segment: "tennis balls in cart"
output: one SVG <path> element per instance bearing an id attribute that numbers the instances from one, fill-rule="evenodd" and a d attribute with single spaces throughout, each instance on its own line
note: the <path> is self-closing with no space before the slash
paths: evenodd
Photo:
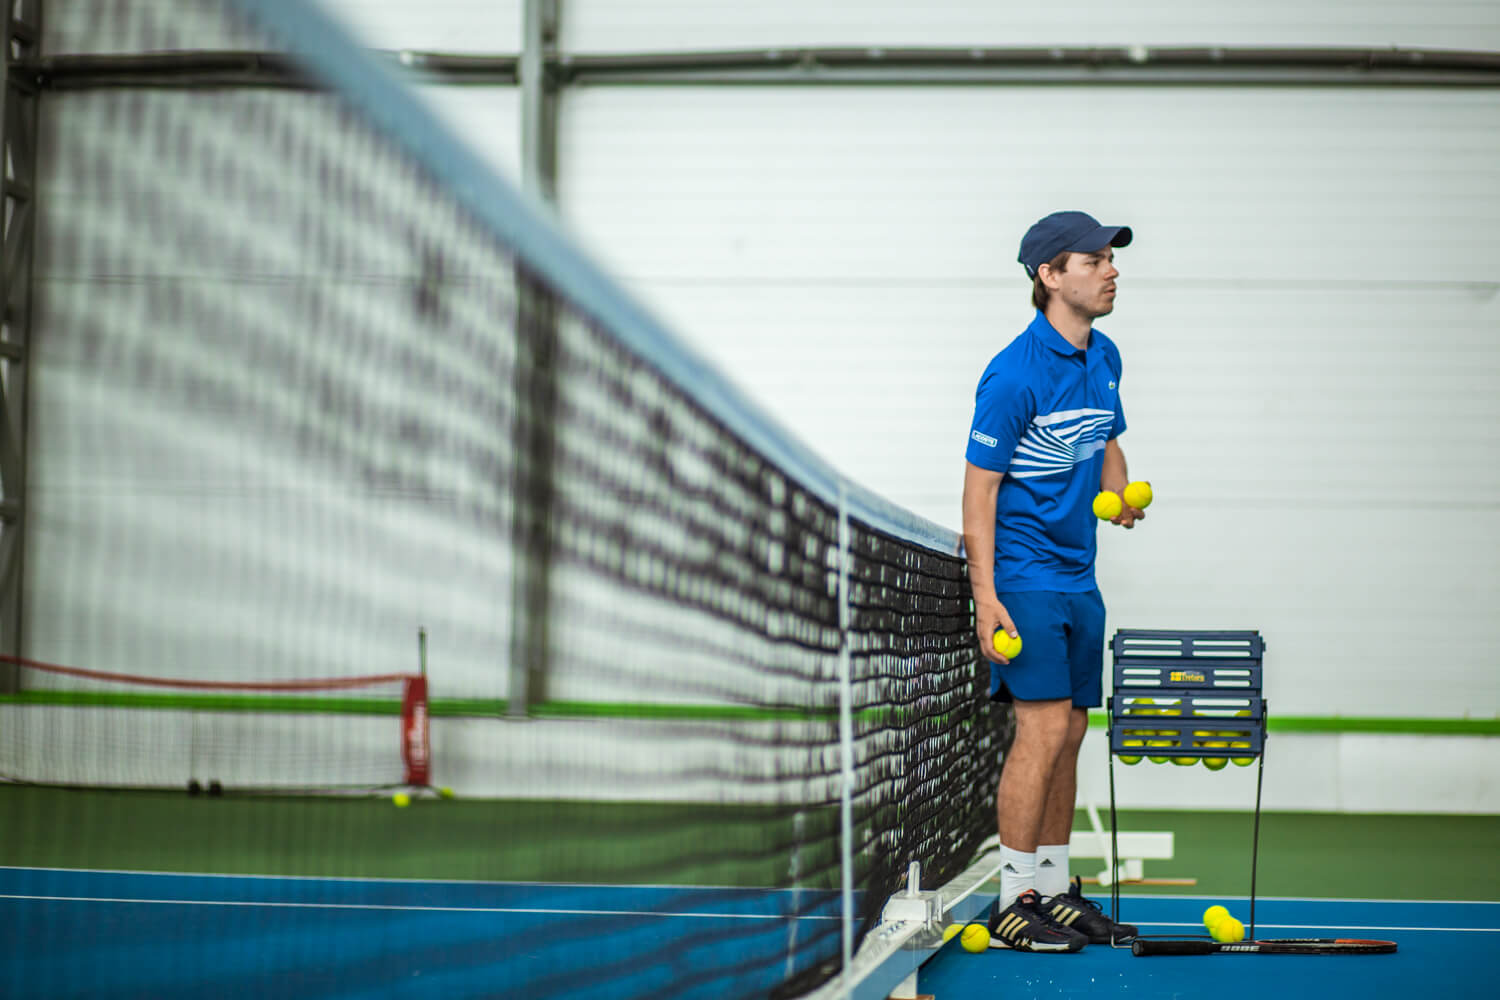
<path id="1" fill-rule="evenodd" d="M 994 633 L 992 641 L 996 652 L 1008 659 L 1013 659 L 1022 651 L 1022 641 L 1019 635 L 1012 637 L 1005 630 L 1001 629 Z"/>
<path id="2" fill-rule="evenodd" d="M 1139 510 L 1145 510 L 1152 502 L 1153 494 L 1150 484 L 1144 481 L 1137 481 L 1127 485 L 1123 492 L 1124 503 Z"/>
<path id="3" fill-rule="evenodd" d="M 1120 495 L 1111 491 L 1101 491 L 1095 498 L 1092 505 L 1093 512 L 1099 519 L 1110 520 L 1118 516 L 1122 510 L 1122 501 Z"/>

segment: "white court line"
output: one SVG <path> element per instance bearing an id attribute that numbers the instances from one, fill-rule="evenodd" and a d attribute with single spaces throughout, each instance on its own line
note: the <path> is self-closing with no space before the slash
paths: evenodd
<path id="1" fill-rule="evenodd" d="M 101 874 L 172 878 L 239 879 L 249 880 L 376 884 L 496 886 L 523 886 L 601 889 L 640 889 L 738 891 L 757 894 L 788 893 L 795 891 L 810 892 L 834 892 L 826 889 L 709 885 L 590 883 L 501 880 L 487 880 L 346 876 L 275 875 L 244 873 L 189 872 L 21 866 L 0 866 L 1 871 Z"/>
<path id="2" fill-rule="evenodd" d="M 1500 901 L 1480 900 L 1462 900 L 1442 899 L 1436 900 L 1339 897 L 1301 897 L 1256 895 L 1257 902 L 1325 903 L 1431 905 L 1500 906 Z M 1141 894 L 1121 893 L 1121 899 L 1142 900 L 1194 900 L 1249 901 L 1249 895 L 1209 895 L 1165 893 Z"/>
<path id="3" fill-rule="evenodd" d="M 840 920 L 839 916 L 806 915 L 802 916 L 681 912 L 639 911 L 625 910 L 423 906 L 384 904 L 350 904 L 271 901 L 171 900 L 107 897 L 95 897 L 0 894 L 0 899 L 104 903 L 199 906 L 291 908 L 330 910 L 375 910 L 480 913 L 501 913 L 561 915 L 600 915 L 667 918 L 680 917 L 722 919 L 779 921 L 791 919 L 804 920 Z"/>
<path id="4" fill-rule="evenodd" d="M 1328 925 L 1298 925 L 1274 923 L 1267 923 L 1256 921 L 1256 929 L 1274 928 L 1284 930 L 1330 931 L 1370 931 L 1461 932 L 1500 933 L 1500 927 L 1439 927 L 1406 925 L 1390 926 L 1357 926 L 1337 925 L 1332 928 Z M 1135 926 L 1152 927 L 1184 927 L 1203 928 L 1201 922 L 1137 922 Z"/>

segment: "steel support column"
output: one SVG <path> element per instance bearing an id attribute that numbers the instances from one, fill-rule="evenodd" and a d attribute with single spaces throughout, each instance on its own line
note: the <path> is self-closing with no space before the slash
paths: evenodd
<path id="1" fill-rule="evenodd" d="M 34 77 L 15 70 L 16 63 L 37 58 L 40 49 L 42 0 L 4 0 L 5 46 L 0 58 L 0 159 L 3 168 L 3 234 L 0 238 L 0 304 L 4 304 L 0 328 L 0 655 L 21 656 L 22 648 L 28 414 L 27 393 L 32 306 L 33 256 L 36 207 L 36 154 L 38 90 Z M 19 670 L 14 664 L 0 664 L 0 692 L 15 692 L 19 687 Z"/>
<path id="2" fill-rule="evenodd" d="M 515 268 L 517 347 L 514 380 L 517 407 L 515 460 L 516 468 L 512 532 L 513 554 L 511 642 L 506 714 L 513 718 L 526 718 L 547 696 L 546 683 L 550 652 L 552 557 L 555 550 L 554 418 L 557 396 L 557 309 L 552 289 L 519 264 Z M 525 0 L 521 63 L 523 187 L 527 192 L 550 202 L 555 198 L 556 166 L 556 83 L 550 67 L 556 55 L 559 0 Z"/>

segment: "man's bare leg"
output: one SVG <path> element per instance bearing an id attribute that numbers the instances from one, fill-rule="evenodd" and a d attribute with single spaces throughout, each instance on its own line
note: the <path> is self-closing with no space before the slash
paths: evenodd
<path id="1" fill-rule="evenodd" d="M 997 798 L 997 819 L 1002 851 L 1000 909 L 1007 908 L 1020 892 L 1035 887 L 1035 852 L 1043 834 L 1050 794 L 1058 764 L 1069 738 L 1072 707 L 1068 699 L 1048 701 L 1015 701 L 1016 734 L 1002 773 Z"/>
<path id="2" fill-rule="evenodd" d="M 1036 887 L 1043 896 L 1052 896 L 1067 891 L 1069 882 L 1067 845 L 1070 839 L 1076 808 L 1078 754 L 1087 730 L 1087 709 L 1071 708 L 1066 737 L 1058 757 L 1047 792 L 1038 839 L 1038 865 Z"/>

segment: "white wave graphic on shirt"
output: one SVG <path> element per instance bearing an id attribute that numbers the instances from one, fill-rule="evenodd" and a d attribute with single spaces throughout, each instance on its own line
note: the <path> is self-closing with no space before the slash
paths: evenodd
<path id="1" fill-rule="evenodd" d="M 1067 472 L 1077 464 L 1090 458 L 1104 447 L 1114 418 L 1114 411 L 1095 409 L 1075 409 L 1036 416 L 1015 449 L 1008 471 L 1015 478 L 1031 478 Z"/>

